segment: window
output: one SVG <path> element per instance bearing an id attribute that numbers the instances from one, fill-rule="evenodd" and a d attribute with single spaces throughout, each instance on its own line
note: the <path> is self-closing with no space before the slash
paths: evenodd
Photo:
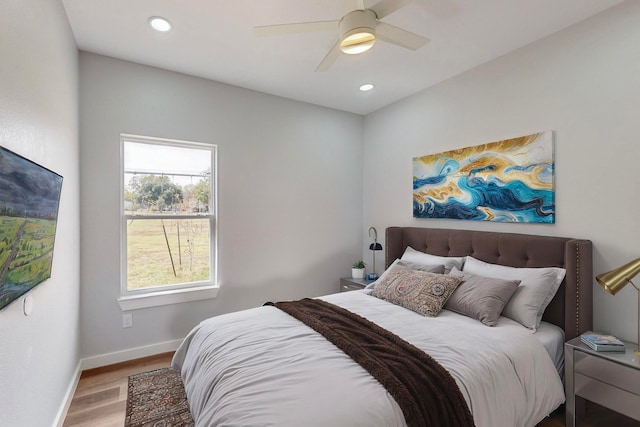
<path id="1" fill-rule="evenodd" d="M 122 161 L 122 185 L 121 268 L 122 272 L 120 305 L 123 310 L 153 306 L 213 297 L 217 294 L 216 277 L 216 145 L 128 135 L 121 135 Z"/>

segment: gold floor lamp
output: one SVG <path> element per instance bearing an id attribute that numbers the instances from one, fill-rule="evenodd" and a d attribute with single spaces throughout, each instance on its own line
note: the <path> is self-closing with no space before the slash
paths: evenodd
<path id="1" fill-rule="evenodd" d="M 635 353 L 640 355 L 640 289 L 630 280 L 640 273 L 640 258 L 638 258 L 613 270 L 601 274 L 596 277 L 597 282 L 608 292 L 613 295 L 614 295 L 629 283 L 635 288 L 638 294 L 638 322 L 636 325 L 638 329 L 638 338 Z"/>

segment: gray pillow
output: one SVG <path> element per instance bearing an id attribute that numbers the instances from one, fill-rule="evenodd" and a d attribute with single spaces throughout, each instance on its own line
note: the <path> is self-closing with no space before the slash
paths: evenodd
<path id="1" fill-rule="evenodd" d="M 411 262 L 405 261 L 401 261 L 400 259 L 396 259 L 382 275 L 375 281 L 366 286 L 365 289 L 374 289 L 378 283 L 382 281 L 394 265 L 400 265 L 405 266 L 414 270 L 424 271 L 439 274 L 445 273 L 445 267 L 442 265 L 429 265 L 419 264 Z"/>
<path id="2" fill-rule="evenodd" d="M 545 309 L 556 293 L 566 273 L 565 269 L 556 267 L 534 268 L 519 268 L 487 263 L 468 256 L 463 269 L 463 273 L 505 279 L 520 280 L 521 282 L 515 293 L 504 308 L 502 315 L 518 322 L 535 332 L 539 325 Z"/>
<path id="3" fill-rule="evenodd" d="M 398 260 L 398 265 L 403 265 L 413 270 L 423 271 L 432 273 L 437 274 L 441 274 L 445 273 L 445 269 L 446 269 L 444 265 L 428 265 L 420 264 L 402 260 Z"/>
<path id="4" fill-rule="evenodd" d="M 484 324 L 490 326 L 495 326 L 502 311 L 520 284 L 521 280 L 506 280 L 473 275 L 464 273 L 458 270 L 454 267 L 450 273 L 459 277 L 463 277 L 463 281 L 456 289 L 447 301 L 444 308 L 478 320 Z"/>
<path id="5" fill-rule="evenodd" d="M 441 310 L 447 300 L 462 280 L 462 276 L 436 274 L 412 269 L 402 265 L 397 264 L 390 267 L 387 274 L 379 280 L 376 286 L 369 295 L 379 298 L 429 317 L 435 317 Z"/>
<path id="6" fill-rule="evenodd" d="M 400 260 L 417 264 L 430 265 L 444 265 L 445 273 L 449 273 L 452 268 L 456 266 L 460 271 L 463 267 L 466 257 L 446 257 L 433 255 L 418 251 L 408 245 Z"/>

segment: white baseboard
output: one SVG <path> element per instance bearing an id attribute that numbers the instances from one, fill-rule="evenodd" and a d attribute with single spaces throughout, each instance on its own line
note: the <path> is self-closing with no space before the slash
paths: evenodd
<path id="1" fill-rule="evenodd" d="M 54 427 L 62 427 L 64 423 L 68 409 L 69 409 L 82 372 L 81 365 L 81 361 L 77 365 L 75 372 L 66 392 L 63 399 L 61 407 L 59 409 L 53 424 Z"/>
<path id="2" fill-rule="evenodd" d="M 125 350 L 82 359 L 80 362 L 81 366 L 81 370 L 86 370 L 118 363 L 171 351 L 175 351 L 182 342 L 184 340 L 180 339 L 151 345 L 129 349 Z"/>
<path id="3" fill-rule="evenodd" d="M 62 427 L 64 423 L 68 410 L 70 406 L 82 372 L 84 370 L 100 367 L 167 352 L 175 351 L 183 340 L 181 339 L 151 345 L 129 349 L 117 352 L 81 359 L 78 363 L 77 368 L 66 392 L 60 408 L 53 423 L 53 427 Z"/>

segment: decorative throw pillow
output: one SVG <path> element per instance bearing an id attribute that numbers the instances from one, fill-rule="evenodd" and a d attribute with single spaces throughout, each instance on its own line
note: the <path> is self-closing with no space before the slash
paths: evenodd
<path id="1" fill-rule="evenodd" d="M 380 281 L 369 295 L 377 297 L 429 317 L 435 317 L 440 312 L 446 301 L 462 280 L 462 276 L 436 274 L 412 269 L 401 265 L 395 265 L 388 269 L 388 274 Z"/>
<path id="2" fill-rule="evenodd" d="M 367 289 L 373 289 L 385 276 L 390 270 L 392 266 L 398 265 L 402 265 L 410 268 L 414 270 L 425 271 L 434 273 L 441 274 L 445 272 L 445 267 L 442 265 L 430 265 L 418 264 L 406 261 L 401 261 L 400 259 L 396 259 L 382 274 L 377 280 L 371 283 L 364 288 Z"/>
<path id="3" fill-rule="evenodd" d="M 444 308 L 478 320 L 488 326 L 495 326 L 503 309 L 518 287 L 520 280 L 507 280 L 478 276 L 469 274 L 465 274 L 454 267 L 449 274 L 463 277 L 463 280 L 447 301 Z"/>
<path id="4" fill-rule="evenodd" d="M 520 284 L 503 310 L 502 315 L 510 318 L 535 331 L 540 324 L 544 311 L 554 296 L 564 278 L 566 269 L 554 267 L 542 268 L 517 268 L 487 263 L 468 256 L 463 269 L 463 273 L 496 278 L 521 280 Z"/>
<path id="5" fill-rule="evenodd" d="M 402 261 L 406 261 L 418 264 L 433 265 L 444 265 L 445 269 L 445 273 L 448 273 L 453 267 L 457 267 L 460 271 L 463 267 L 466 257 L 446 257 L 433 255 L 418 251 L 409 246 L 408 246 L 403 254 L 401 258 Z"/>

